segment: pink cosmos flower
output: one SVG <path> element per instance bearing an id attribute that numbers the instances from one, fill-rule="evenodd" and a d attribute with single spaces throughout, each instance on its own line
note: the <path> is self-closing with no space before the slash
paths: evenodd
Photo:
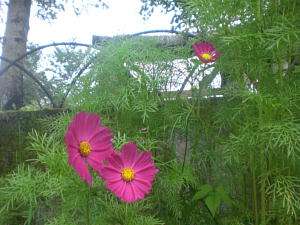
<path id="1" fill-rule="evenodd" d="M 197 57 L 204 63 L 208 63 L 216 61 L 219 58 L 220 54 L 215 48 L 212 43 L 206 42 L 197 42 L 192 45 L 192 46 Z"/>
<path id="2" fill-rule="evenodd" d="M 118 197 L 123 201 L 128 203 L 143 199 L 151 190 L 153 181 L 158 170 L 155 166 L 150 152 L 138 152 L 136 144 L 128 143 L 123 145 L 120 154 L 118 153 L 111 154 L 107 159 L 107 163 L 103 167 L 100 173 L 106 184 L 106 187 L 114 193 Z"/>
<path id="3" fill-rule="evenodd" d="M 91 166 L 95 171 L 99 172 L 102 167 L 102 161 L 113 152 L 112 137 L 110 130 L 106 127 L 100 125 L 100 119 L 98 115 L 90 113 L 82 112 L 78 112 L 75 116 L 72 121 L 69 125 L 67 131 L 65 135 L 65 143 L 67 147 L 68 157 L 68 163 L 72 166 L 82 179 L 90 185 L 92 184 L 92 177 L 89 171 L 89 166 Z"/>

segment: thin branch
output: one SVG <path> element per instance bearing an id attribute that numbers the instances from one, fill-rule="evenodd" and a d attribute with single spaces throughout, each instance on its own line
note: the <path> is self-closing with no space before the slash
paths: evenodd
<path id="1" fill-rule="evenodd" d="M 186 77 L 177 93 L 177 96 L 181 94 L 183 91 L 187 83 L 191 77 L 192 77 L 196 70 L 199 66 L 199 64 L 198 64 L 194 66 L 188 76 Z M 198 72 L 203 72 L 210 68 L 211 68 L 215 65 L 211 64 L 213 65 L 209 65 L 204 68 Z"/>
<path id="2" fill-rule="evenodd" d="M 62 108 L 67 97 L 73 87 L 73 86 L 79 78 L 83 73 L 93 62 L 95 58 L 92 59 L 83 66 L 74 78 L 70 84 L 65 94 L 62 99 L 60 105 L 59 103 L 59 108 Z"/>
<path id="3" fill-rule="evenodd" d="M 185 79 L 182 84 L 178 92 L 177 91 L 177 95 L 180 95 L 183 91 L 187 83 L 194 73 L 199 66 L 199 64 L 196 64 L 192 69 L 191 71 Z"/>
<path id="4" fill-rule="evenodd" d="M 50 101 L 53 107 L 55 108 L 56 106 L 54 101 L 51 95 L 44 85 L 32 74 L 34 73 L 32 73 L 26 69 L 21 65 L 16 62 L 14 62 L 4 57 L 0 56 L 0 59 L 9 63 L 14 66 L 15 66 L 22 71 L 36 83 L 44 92 Z"/>
<path id="5" fill-rule="evenodd" d="M 26 53 L 15 59 L 11 61 L 11 63 L 5 67 L 0 71 L 0 76 L 4 74 L 11 66 L 16 65 L 13 63 L 15 63 L 21 60 L 27 56 L 35 52 L 45 48 L 57 46 L 64 45 L 64 46 L 69 45 L 80 46 L 87 47 L 91 47 L 91 45 L 82 43 L 72 42 L 61 42 L 59 43 L 53 43 L 45 45 L 38 46 L 37 48 L 31 50 L 26 52 Z"/>
<path id="6" fill-rule="evenodd" d="M 185 33 L 186 32 L 181 32 L 173 30 L 166 30 L 162 29 L 162 30 L 157 29 L 159 30 L 154 30 L 144 31 L 136 33 L 130 35 L 128 35 L 132 37 L 146 34 L 155 33 L 170 33 L 177 34 L 186 35 L 188 37 L 195 37 L 198 35 L 187 32 Z"/>

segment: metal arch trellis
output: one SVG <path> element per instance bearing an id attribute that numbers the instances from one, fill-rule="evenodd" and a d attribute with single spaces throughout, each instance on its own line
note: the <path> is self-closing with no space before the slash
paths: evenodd
<path id="1" fill-rule="evenodd" d="M 12 62 L 0 71 L 0 76 L 4 74 L 10 67 L 15 66 L 13 65 L 27 56 L 37 51 L 50 47 L 60 46 L 62 45 L 66 46 L 67 45 L 71 45 L 87 47 L 91 47 L 91 45 L 81 43 L 73 42 L 62 42 L 58 43 L 53 43 L 45 45 L 40 46 L 29 51 L 22 55 L 16 59 L 11 61 Z"/>
<path id="2" fill-rule="evenodd" d="M 16 62 L 10 60 L 4 57 L 0 56 L 0 59 L 11 64 L 11 65 L 15 66 L 22 71 L 28 76 L 36 83 L 39 85 L 39 86 L 44 92 L 50 101 L 53 106 L 54 107 L 55 107 L 55 103 L 53 99 L 51 94 L 50 93 L 42 83 L 34 76 L 32 72 L 29 71 L 21 65 Z"/>
<path id="3" fill-rule="evenodd" d="M 74 42 L 60 42 L 58 43 L 53 43 L 45 45 L 40 46 L 29 51 L 22 55 L 16 59 L 12 60 L 7 59 L 1 56 L 1 60 L 8 62 L 9 64 L 0 71 L 0 76 L 2 76 L 10 67 L 14 66 L 21 70 L 22 71 L 28 76 L 36 83 L 37 83 L 42 90 L 46 95 L 50 101 L 52 105 L 53 108 L 57 107 L 62 108 L 67 97 L 71 90 L 73 86 L 86 69 L 90 66 L 95 58 L 96 57 L 93 58 L 84 65 L 75 76 L 71 82 L 67 90 L 60 103 L 56 105 L 54 101 L 53 96 L 51 95 L 49 90 L 40 82 L 38 78 L 34 76 L 32 72 L 29 71 L 21 65 L 17 63 L 23 59 L 27 56 L 35 52 L 46 48 L 58 46 L 65 46 L 69 45 L 86 47 L 88 48 L 92 48 L 95 46 L 91 45 L 82 43 Z M 178 31 L 172 30 L 152 30 L 148 31 L 144 31 L 124 36 L 130 38 L 146 34 L 157 33 L 162 33 L 183 34 L 187 36 L 185 37 L 191 38 L 195 37 L 198 35 L 187 32 L 188 33 L 183 33 Z"/>
<path id="4" fill-rule="evenodd" d="M 195 34 L 187 32 L 184 33 L 179 31 L 173 30 L 167 30 L 161 29 L 163 30 L 156 30 L 144 31 L 136 33 L 130 35 L 128 35 L 132 37 L 146 34 L 155 33 L 167 33 L 176 34 L 180 35 L 178 34 L 183 34 L 190 38 L 196 37 L 198 35 L 196 34 Z"/>
<path id="5" fill-rule="evenodd" d="M 53 108 L 55 108 L 59 106 L 61 109 L 67 96 L 71 89 L 71 87 L 70 86 L 66 93 L 63 97 L 63 101 L 59 104 L 56 104 L 50 92 L 39 80 L 33 73 L 29 71 L 17 62 L 23 59 L 27 56 L 37 51 L 50 47 L 58 46 L 65 45 L 63 46 L 69 45 L 73 45 L 87 47 L 92 47 L 92 45 L 74 42 L 62 42 L 58 43 L 53 43 L 45 45 L 40 46 L 31 50 L 14 60 L 10 60 L 5 58 L 1 56 L 1 60 L 8 62 L 9 64 L 4 68 L 0 71 L 0 76 L 4 74 L 10 67 L 14 66 L 21 70 L 37 84 L 47 96 Z M 91 63 L 91 61 L 89 61 L 78 73 L 75 77 L 74 79 L 80 76 L 88 67 Z M 73 79 L 70 85 L 72 85 L 76 82 L 72 82 L 74 81 Z"/>

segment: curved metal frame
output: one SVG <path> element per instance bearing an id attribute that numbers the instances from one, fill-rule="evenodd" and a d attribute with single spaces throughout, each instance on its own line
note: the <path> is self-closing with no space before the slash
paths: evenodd
<path id="1" fill-rule="evenodd" d="M 50 47 L 65 45 L 64 46 L 70 45 L 77 46 L 89 47 L 93 47 L 93 45 L 75 42 L 60 42 L 58 43 L 54 43 L 40 46 L 34 49 L 27 52 L 16 59 L 14 60 L 10 60 L 5 58 L 1 56 L 1 59 L 9 63 L 7 66 L 0 71 L 0 76 L 4 74 L 10 67 L 15 66 L 25 73 L 28 76 L 36 83 L 37 83 L 44 92 L 49 99 L 54 109 L 56 107 L 62 108 L 65 101 L 73 86 L 86 69 L 92 64 L 93 60 L 92 58 L 88 63 L 87 63 L 83 66 L 71 82 L 68 89 L 66 93 L 63 97 L 61 103 L 58 105 L 56 105 L 53 99 L 53 97 L 50 93 L 40 81 L 29 71 L 17 62 L 23 59 L 27 56 L 37 51 Z M 183 33 L 178 31 L 172 30 L 149 30 L 151 31 L 146 31 L 135 33 L 127 36 L 132 37 L 134 37 L 146 34 L 155 33 L 163 33 L 184 34 L 190 38 L 198 36 L 196 34 L 188 33 Z"/>

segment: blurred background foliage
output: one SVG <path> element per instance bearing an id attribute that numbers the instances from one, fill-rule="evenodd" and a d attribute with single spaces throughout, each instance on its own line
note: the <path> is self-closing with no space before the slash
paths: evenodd
<path id="1" fill-rule="evenodd" d="M 299 163 L 300 145 L 300 117 L 299 68 L 300 46 L 299 38 L 300 32 L 300 2 L 296 0 L 238 0 L 186 0 L 182 1 L 168 0 L 143 0 L 144 4 L 141 12 L 145 17 L 150 16 L 153 8 L 161 4 L 166 11 L 175 10 L 174 27 L 182 31 L 190 30 L 198 33 L 197 37 L 187 40 L 185 45 L 161 48 L 156 41 L 131 38 L 121 38 L 99 46 L 95 61 L 89 72 L 80 77 L 68 98 L 66 105 L 72 110 L 56 119 L 44 120 L 45 132 L 32 132 L 29 136 L 28 150 L 35 152 L 35 158 L 21 165 L 14 172 L 0 179 L 0 224 L 84 224 L 87 187 L 67 164 L 63 138 L 68 123 L 76 111 L 88 111 L 100 113 L 103 123 L 111 128 L 114 134 L 114 145 L 118 148 L 127 141 L 135 141 L 141 150 L 151 149 L 159 170 L 151 195 L 141 202 L 126 205 L 106 191 L 100 179 L 95 179 L 91 200 L 92 224 L 123 225 L 155 225 L 159 224 L 194 225 L 208 224 L 237 225 L 294 225 L 299 224 L 300 202 L 300 167 Z M 212 72 L 207 73 L 208 67 L 203 67 L 192 55 L 191 44 L 198 40 L 212 41 L 221 53 L 220 59 L 211 66 Z M 84 58 L 79 51 L 75 56 L 71 51 L 56 50 L 57 59 L 74 59 L 79 61 Z M 181 71 L 189 71 L 191 91 L 178 92 L 187 74 Z M 65 75 L 61 79 L 68 79 L 76 64 L 67 64 L 60 73 Z M 217 90 L 210 82 L 218 75 L 223 80 Z"/>

